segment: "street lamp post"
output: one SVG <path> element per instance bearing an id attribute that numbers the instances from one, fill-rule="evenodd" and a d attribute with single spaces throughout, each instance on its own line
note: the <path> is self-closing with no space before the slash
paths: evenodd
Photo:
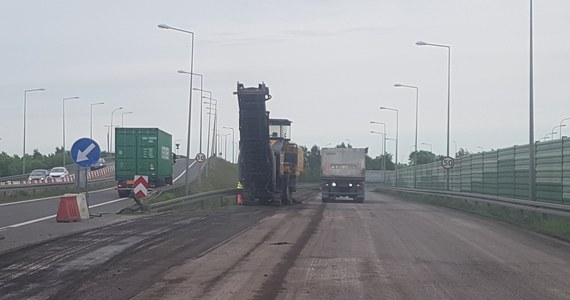
<path id="1" fill-rule="evenodd" d="M 44 91 L 46 90 L 43 88 L 39 88 L 37 89 L 33 89 L 25 90 L 24 93 L 24 103 L 23 132 L 23 146 L 22 167 L 22 174 L 26 174 L 25 167 L 25 157 L 26 145 L 25 147 L 26 141 L 26 113 L 27 97 L 27 93 L 29 92 Z"/>
<path id="2" fill-rule="evenodd" d="M 65 102 L 69 100 L 78 99 L 80 98 L 78 97 L 66 97 L 68 98 L 63 98 L 62 103 L 62 116 L 63 116 L 62 120 L 63 126 L 62 125 L 63 130 L 62 132 L 63 140 L 62 138 L 63 144 L 63 166 L 65 166 L 66 154 L 66 142 L 65 135 L 66 131 L 65 122 Z"/>
<path id="3" fill-rule="evenodd" d="M 450 60 L 450 55 L 451 47 L 450 45 L 446 45 L 429 43 L 421 41 L 417 41 L 415 45 L 422 46 L 430 46 L 443 48 L 447 48 L 448 52 L 448 63 L 447 68 L 448 66 L 447 91 L 448 96 L 447 107 L 447 129 L 446 150 L 446 156 L 450 158 L 449 148 L 450 150 Z M 446 169 L 446 190 L 449 190 L 450 179 L 449 174 L 449 169 Z"/>
<path id="4" fill-rule="evenodd" d="M 381 144 L 382 148 L 381 153 L 384 153 L 384 156 L 382 160 L 383 177 L 383 181 L 385 184 L 385 177 L 386 173 L 385 168 L 385 145 L 386 137 L 385 132 L 381 132 L 372 130 L 369 132 L 373 134 L 378 134 L 382 136 Z"/>
<path id="5" fill-rule="evenodd" d="M 110 132 L 108 140 L 108 153 L 110 154 L 112 150 L 113 132 L 113 115 L 116 111 L 124 109 L 122 108 L 124 107 L 120 107 L 115 109 L 114 109 L 111 114 L 110 129 L 109 133 Z"/>
<path id="6" fill-rule="evenodd" d="M 93 121 L 92 123 L 93 117 L 93 113 L 92 115 L 93 110 L 93 106 L 96 105 L 101 105 L 105 103 L 103 102 L 100 102 L 96 103 L 91 103 L 90 106 L 90 137 L 92 140 L 93 136 L 93 132 L 92 134 L 93 128 Z"/>
<path id="7" fill-rule="evenodd" d="M 455 148 L 454 154 L 455 152 L 454 157 L 457 158 L 457 143 L 454 139 L 453 142 L 455 147 L 454 150 Z"/>
<path id="8" fill-rule="evenodd" d="M 201 100 L 204 99 L 211 99 L 213 94 L 211 91 L 205 90 L 204 90 L 202 85 L 203 77 L 204 76 L 197 74 L 193 74 L 201 77 L 201 86 L 198 90 L 198 88 L 193 88 L 193 90 L 200 91 L 200 144 L 200 153 L 202 153 L 202 138 L 203 124 L 203 104 L 209 104 Z M 207 140 L 207 153 L 208 151 L 209 152 L 210 134 L 209 135 L 210 127 L 210 117 L 208 120 L 208 133 Z M 209 93 L 209 97 L 202 96 L 204 92 Z M 180 73 L 183 71 L 177 71 Z M 209 153 L 206 155 L 208 156 L 210 154 Z"/>
<path id="9" fill-rule="evenodd" d="M 419 91 L 419 87 L 415 86 L 400 84 L 401 83 L 397 83 L 393 86 L 398 87 L 411 88 L 416 90 L 416 108 L 415 129 L 415 136 L 414 149 L 415 147 L 414 156 L 414 167 L 413 184 L 413 188 L 416 188 L 417 180 L 417 151 L 418 123 L 418 113 Z"/>
<path id="10" fill-rule="evenodd" d="M 561 128 L 567 125 L 563 124 L 559 124 L 561 125 L 558 125 L 552 128 L 552 140 L 554 140 L 554 129 L 559 128 L 560 132 L 561 130 Z"/>
<path id="11" fill-rule="evenodd" d="M 533 96 L 534 92 L 533 81 L 533 4 L 532 0 L 530 0 L 529 33 L 530 33 L 529 46 L 529 200 L 534 201 L 536 197 L 536 176 L 535 167 L 536 169 L 535 160 L 535 152 L 534 129 L 534 101 Z"/>
<path id="12" fill-rule="evenodd" d="M 380 107 L 380 110 L 386 110 L 395 111 L 396 113 L 396 137 L 395 141 L 396 145 L 395 152 L 396 157 L 395 159 L 396 169 L 397 171 L 398 159 L 398 154 L 399 128 L 399 110 L 394 108 L 382 107 Z"/>
<path id="13" fill-rule="evenodd" d="M 193 76 L 189 76 L 190 80 L 189 85 L 190 85 L 189 89 L 188 120 L 187 136 L 186 155 L 185 180 L 185 194 L 188 195 L 189 191 L 189 179 L 188 170 L 190 166 L 190 150 L 191 128 L 191 118 L 192 98 Z M 186 33 L 191 35 L 191 41 L 190 64 L 190 73 L 194 75 L 193 68 L 193 63 L 194 41 L 194 36 L 195 36 L 194 32 L 189 31 L 177 28 L 164 24 L 160 24 L 157 26 L 161 29 L 168 29 Z"/>
<path id="14" fill-rule="evenodd" d="M 200 110 L 199 131 L 199 153 L 202 153 L 203 130 L 203 103 L 204 102 L 200 101 Z M 199 89 L 195 88 L 192 89 L 195 90 L 199 90 L 200 92 L 200 99 L 204 98 L 203 97 L 203 92 L 205 92 L 205 90 L 203 90 L 203 75 L 201 74 L 195 73 L 191 73 L 186 71 L 180 70 L 178 70 L 178 73 L 183 74 L 191 75 L 200 77 L 200 87 Z"/>
<path id="15" fill-rule="evenodd" d="M 432 144 L 428 143 L 422 143 L 420 144 L 429 146 L 430 150 L 430 153 L 433 153 L 432 146 Z"/>
<path id="16" fill-rule="evenodd" d="M 131 111 L 127 112 L 121 113 L 121 127 L 124 127 L 124 115 L 127 114 L 134 114 L 132 113 L 134 112 Z"/>
<path id="17" fill-rule="evenodd" d="M 371 124 L 375 124 L 382 125 L 383 127 L 383 133 L 384 137 L 382 146 L 383 150 L 383 157 L 382 161 L 383 169 L 386 170 L 386 143 L 385 145 L 386 139 L 386 124 L 381 122 L 370 121 Z"/>
<path id="18" fill-rule="evenodd" d="M 563 127 L 562 126 L 564 121 L 569 120 L 570 120 L 570 118 L 566 118 L 562 119 L 560 123 L 560 127 Z M 560 139 L 561 139 L 563 138 L 562 133 L 562 129 L 560 128 Z"/>
<path id="19" fill-rule="evenodd" d="M 235 163 L 235 135 L 234 137 L 235 132 L 233 127 L 227 127 L 225 126 L 222 128 L 227 129 L 231 129 L 232 131 L 232 163 Z"/>
<path id="20" fill-rule="evenodd" d="M 212 138 L 211 145 L 212 153 L 208 153 L 208 155 L 213 154 L 215 154 L 218 150 L 214 148 L 217 146 L 216 135 L 216 133 L 215 135 L 217 129 L 216 125 L 217 119 L 217 99 L 211 98 L 212 97 L 209 98 L 210 102 L 203 102 L 209 106 L 205 109 L 209 110 L 209 114 L 208 112 L 209 118 L 209 126 L 208 139 L 210 139 L 210 130 L 211 124 L 210 126 L 212 116 L 214 116 L 213 127 L 213 129 L 211 129 L 212 134 Z M 214 103 L 211 102 L 214 101 Z M 211 107 L 214 106 L 213 108 Z"/>

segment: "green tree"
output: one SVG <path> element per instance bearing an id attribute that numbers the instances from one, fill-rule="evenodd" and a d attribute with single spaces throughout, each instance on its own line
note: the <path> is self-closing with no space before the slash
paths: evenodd
<path id="1" fill-rule="evenodd" d="M 366 169 L 371 170 L 382 170 L 383 168 L 384 155 L 381 155 L 374 158 L 369 157 L 371 156 L 366 155 Z M 395 165 L 393 161 L 393 157 L 391 153 L 386 153 L 385 157 L 386 159 L 386 170 L 393 170 L 395 169 Z"/>
<path id="2" fill-rule="evenodd" d="M 299 179 L 302 181 L 311 181 L 320 180 L 321 164 L 321 152 L 320 148 L 315 144 L 309 151 L 306 146 L 301 146 L 304 152 L 304 171 L 301 175 Z"/>
<path id="3" fill-rule="evenodd" d="M 462 148 L 460 148 L 460 149 L 456 154 L 456 158 L 458 158 L 464 156 L 472 154 L 466 149 Z"/>
<path id="4" fill-rule="evenodd" d="M 425 164 L 437 161 L 438 157 L 433 153 L 428 151 L 422 150 L 421 150 L 417 152 L 417 161 L 418 159 L 417 165 Z M 414 151 L 410 153 L 409 157 L 409 161 L 410 165 L 416 165 L 415 162 L 415 151 Z"/>

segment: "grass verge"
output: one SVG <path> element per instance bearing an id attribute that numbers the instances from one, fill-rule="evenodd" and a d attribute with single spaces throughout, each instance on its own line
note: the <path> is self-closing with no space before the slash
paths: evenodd
<path id="1" fill-rule="evenodd" d="M 375 192 L 387 193 L 398 196 L 400 198 L 409 201 L 418 202 L 441 206 L 460 210 L 506 222 L 529 229 L 536 232 L 568 241 L 570 241 L 570 218 L 509 207 L 471 200 L 461 200 L 448 196 L 423 195 L 408 193 L 401 191 L 389 191 L 376 189 Z"/>
<path id="2" fill-rule="evenodd" d="M 195 194 L 215 190 L 235 188 L 238 180 L 238 172 L 237 165 L 233 164 L 221 159 L 214 159 L 216 158 L 210 160 L 210 167 L 208 171 L 205 170 L 201 176 L 201 180 L 197 180 L 191 183 L 189 187 L 190 194 Z M 233 205 L 235 202 L 235 196 L 223 197 L 221 200 L 219 196 L 217 196 L 210 199 L 206 199 L 200 203 L 185 206 L 185 208 L 203 208 L 203 209 Z M 183 188 L 172 190 L 173 191 L 166 192 L 157 197 L 148 199 L 144 204 L 149 204 L 156 203 L 184 196 L 185 192 Z"/>

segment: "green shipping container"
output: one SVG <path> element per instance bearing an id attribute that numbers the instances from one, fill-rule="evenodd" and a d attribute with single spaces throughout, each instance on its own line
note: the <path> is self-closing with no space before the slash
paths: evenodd
<path id="1" fill-rule="evenodd" d="M 163 186 L 167 184 L 172 184 L 172 165 L 173 161 L 172 150 L 172 135 L 157 128 L 115 128 L 115 178 L 118 183 L 118 188 L 130 189 L 132 186 L 126 183 L 133 180 L 135 175 L 149 176 L 149 187 Z M 123 196 L 131 191 L 125 191 L 118 193 Z"/>

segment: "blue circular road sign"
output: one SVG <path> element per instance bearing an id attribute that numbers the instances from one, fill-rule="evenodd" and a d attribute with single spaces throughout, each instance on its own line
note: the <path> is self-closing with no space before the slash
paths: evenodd
<path id="1" fill-rule="evenodd" d="M 100 157 L 101 151 L 99 145 L 93 140 L 89 138 L 81 138 L 74 143 L 70 151 L 72 159 L 78 166 L 83 167 L 89 167 L 98 161 Z"/>

